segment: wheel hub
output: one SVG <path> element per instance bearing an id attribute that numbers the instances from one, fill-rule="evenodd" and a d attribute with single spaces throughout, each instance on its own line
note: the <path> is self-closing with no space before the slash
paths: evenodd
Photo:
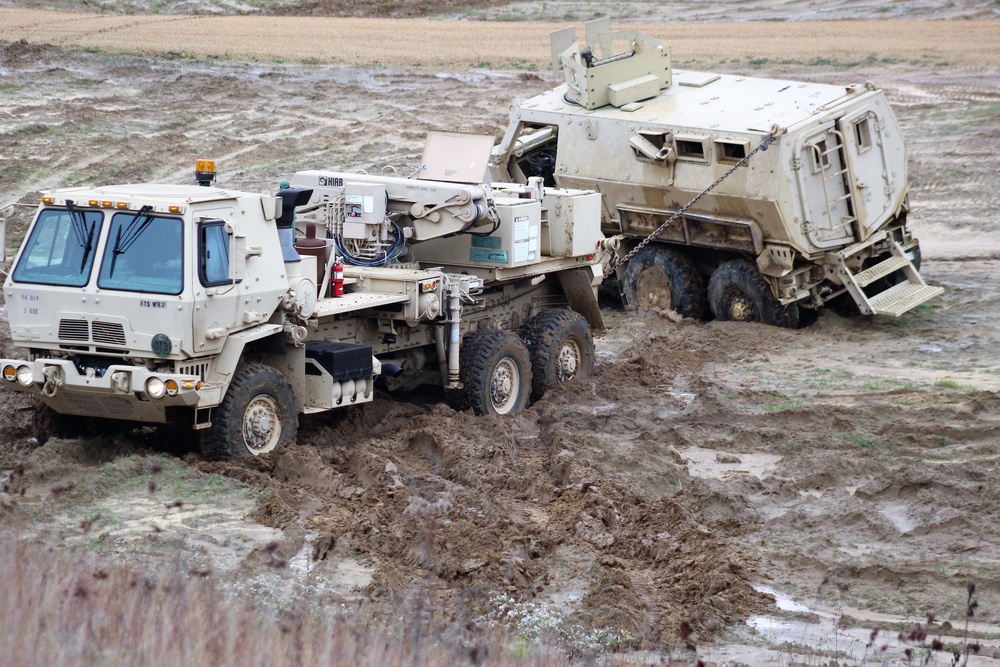
<path id="1" fill-rule="evenodd" d="M 276 403 L 271 397 L 262 395 L 254 398 L 247 407 L 244 417 L 242 429 L 244 440 L 249 450 L 255 453 L 263 453 L 269 451 L 275 447 L 280 437 L 281 425 Z"/>
<path id="2" fill-rule="evenodd" d="M 567 340 L 559 350 L 557 360 L 557 373 L 559 382 L 565 382 L 575 377 L 580 366 L 582 358 L 582 351 L 579 344 L 576 340 Z"/>
<path id="3" fill-rule="evenodd" d="M 519 391 L 520 377 L 515 362 L 509 358 L 504 358 L 499 362 L 494 370 L 490 385 L 490 400 L 495 411 L 499 414 L 505 414 L 514 408 Z"/>
<path id="4" fill-rule="evenodd" d="M 756 321 L 756 310 L 752 301 L 743 294 L 739 294 L 734 297 L 730 303 L 729 311 L 730 317 L 733 321 Z"/>
<path id="5" fill-rule="evenodd" d="M 663 309 L 668 310 L 672 308 L 670 284 L 665 275 L 657 268 L 651 267 L 641 273 L 636 284 L 636 291 L 637 305 L 641 308 L 649 310 Z"/>

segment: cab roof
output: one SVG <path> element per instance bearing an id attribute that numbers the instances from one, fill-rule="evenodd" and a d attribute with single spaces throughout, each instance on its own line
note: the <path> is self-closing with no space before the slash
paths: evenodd
<path id="1" fill-rule="evenodd" d="M 148 184 L 133 184 L 63 188 L 53 190 L 46 193 L 62 199 L 84 198 L 109 199 L 135 199 L 143 201 L 169 203 L 193 203 L 231 199 L 247 195 L 248 193 L 226 190 L 220 188 L 192 185 Z"/>
<path id="2" fill-rule="evenodd" d="M 764 134 L 775 124 L 787 129 L 827 107 L 832 108 L 867 90 L 864 86 L 843 86 L 679 70 L 673 70 L 673 85 L 663 90 L 656 96 L 617 108 L 608 104 L 590 111 L 566 99 L 566 84 L 523 102 L 520 108 L 591 117 L 659 124 L 698 131 Z"/>

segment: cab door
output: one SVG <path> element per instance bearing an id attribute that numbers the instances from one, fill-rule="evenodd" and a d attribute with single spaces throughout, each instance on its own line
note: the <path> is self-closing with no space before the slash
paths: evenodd
<path id="1" fill-rule="evenodd" d="M 195 254 L 193 283 L 195 307 L 193 322 L 193 338 L 197 352 L 215 351 L 221 348 L 228 332 L 242 323 L 240 296 L 241 286 L 232 273 L 232 226 L 226 221 L 227 213 L 230 220 L 235 211 L 227 210 L 210 211 L 200 217 L 195 224 Z"/>

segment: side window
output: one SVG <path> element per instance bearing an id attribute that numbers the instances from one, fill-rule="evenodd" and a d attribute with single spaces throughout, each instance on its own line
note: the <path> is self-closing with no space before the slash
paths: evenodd
<path id="1" fill-rule="evenodd" d="M 717 162 L 724 164 L 735 164 L 748 155 L 749 142 L 730 140 L 716 140 L 715 145 Z"/>
<path id="2" fill-rule="evenodd" d="M 692 137 L 676 137 L 675 142 L 677 158 L 680 161 L 694 162 L 708 164 L 710 161 L 709 139 L 705 137 Z"/>
<path id="3" fill-rule="evenodd" d="M 673 133 L 669 131 L 654 131 L 642 131 L 631 137 L 629 143 L 636 158 L 641 161 L 668 164 L 673 162 L 676 157 L 673 151 Z"/>
<path id="4" fill-rule="evenodd" d="M 201 223 L 199 230 L 199 276 L 201 284 L 207 287 L 212 286 L 227 285 L 232 283 L 229 271 L 229 235 L 226 230 L 224 222 L 220 220 Z"/>
<path id="5" fill-rule="evenodd" d="M 519 129 L 518 135 L 511 148 L 508 170 L 510 177 L 516 182 L 526 183 L 528 178 L 534 176 L 543 178 L 545 187 L 556 187 L 555 174 L 557 163 L 557 146 L 558 142 L 556 126 L 533 126 L 525 125 Z"/>

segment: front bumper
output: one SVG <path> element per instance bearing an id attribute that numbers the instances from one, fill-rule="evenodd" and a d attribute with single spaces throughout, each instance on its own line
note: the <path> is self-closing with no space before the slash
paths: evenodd
<path id="1" fill-rule="evenodd" d="M 145 422 L 162 423 L 166 421 L 166 409 L 172 407 L 194 407 L 199 401 L 200 378 L 193 375 L 154 372 L 140 366 L 112 365 L 101 376 L 94 373 L 81 374 L 71 360 L 59 359 L 38 359 L 32 362 L 14 359 L 0 359 L 1 384 L 8 389 L 31 394 L 60 414 L 64 414 Z M 164 391 L 158 398 L 156 388 L 162 384 Z"/>

